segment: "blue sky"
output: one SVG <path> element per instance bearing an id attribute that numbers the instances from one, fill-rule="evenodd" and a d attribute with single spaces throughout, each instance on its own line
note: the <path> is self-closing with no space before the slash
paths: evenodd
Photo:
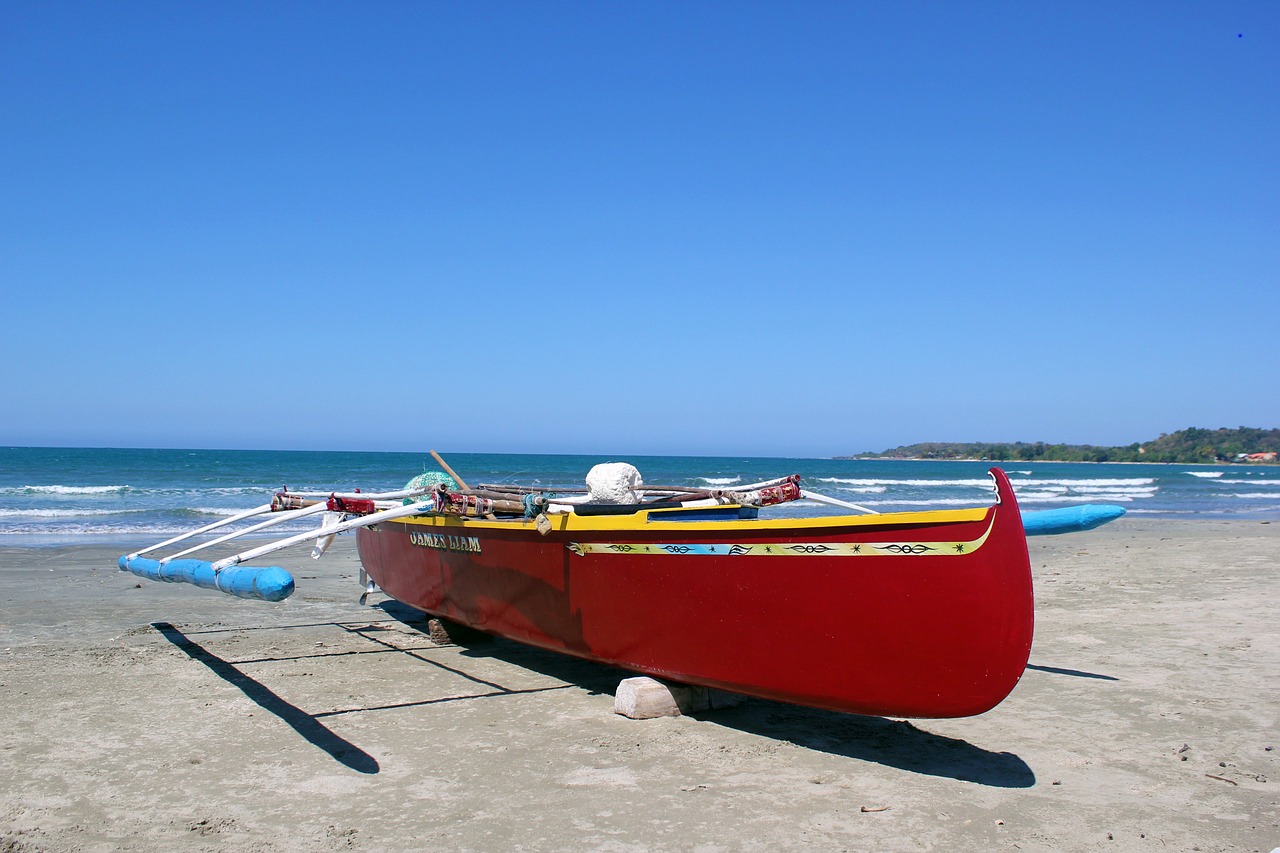
<path id="1" fill-rule="evenodd" d="M 827 456 L 927 440 L 1032 440 L 1121 445 L 1190 426 L 1280 426 L 1280 153 L 1280 3 L 628 3 L 16 2 L 0 3 L 0 356 L 0 444 Z"/>

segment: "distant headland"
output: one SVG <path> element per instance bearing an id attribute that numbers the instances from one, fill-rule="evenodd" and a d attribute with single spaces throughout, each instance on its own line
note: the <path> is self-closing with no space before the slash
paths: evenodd
<path id="1" fill-rule="evenodd" d="M 964 443 L 930 442 L 903 446 L 877 453 L 865 453 L 835 458 L 850 459 L 906 459 L 1012 461 L 1113 462 L 1135 462 L 1191 464 L 1220 463 L 1275 464 L 1280 458 L 1280 429 L 1263 429 L 1244 427 L 1212 430 L 1192 427 L 1169 434 L 1162 434 L 1154 440 L 1117 447 L 1022 442 L 1008 443 Z"/>

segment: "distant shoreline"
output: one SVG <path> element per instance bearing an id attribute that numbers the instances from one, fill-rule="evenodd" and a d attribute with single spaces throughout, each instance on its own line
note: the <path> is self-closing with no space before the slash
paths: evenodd
<path id="1" fill-rule="evenodd" d="M 866 452 L 841 458 L 875 458 L 973 461 L 1032 462 L 1107 462 L 1144 464 L 1263 465 L 1280 463 L 1280 429 L 1267 429 L 1242 426 L 1234 429 L 1222 428 L 1213 430 L 1191 427 L 1150 440 L 1120 445 L 1100 445 L 1037 441 L 921 441 L 889 448 L 879 453 Z"/>
<path id="2" fill-rule="evenodd" d="M 832 460 L 848 461 L 938 462 L 953 462 L 1003 464 L 1037 464 L 1042 463 L 1092 465 L 1154 465 L 1177 466 L 1197 465 L 1208 467 L 1256 467 L 1273 465 L 1277 463 L 1189 462 L 1102 461 L 1086 460 L 1060 460 L 1043 458 L 1032 460 L 1023 460 L 968 458 L 897 457 L 893 456 L 834 456 Z"/>

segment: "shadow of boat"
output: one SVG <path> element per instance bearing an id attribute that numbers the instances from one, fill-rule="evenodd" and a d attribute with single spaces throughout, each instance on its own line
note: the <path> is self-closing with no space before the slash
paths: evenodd
<path id="1" fill-rule="evenodd" d="M 1026 788 L 1034 786 L 1037 778 L 1028 764 L 1015 754 L 988 750 L 964 740 L 932 733 L 912 722 L 822 710 L 749 697 L 739 706 L 692 715 L 697 719 L 774 740 L 786 741 L 807 749 L 918 773 L 1000 788 Z M 624 669 L 529 646 L 501 638 L 485 636 L 480 642 L 461 642 L 462 655 L 489 657 L 566 682 L 592 695 L 615 695 L 619 681 L 636 674 Z M 429 617 L 418 610 L 391 598 L 374 606 L 407 627 L 426 633 Z"/>
<path id="2" fill-rule="evenodd" d="M 154 622 L 151 626 L 168 641 L 191 658 L 209 668 L 213 673 L 241 691 L 246 697 L 285 723 L 305 740 L 326 753 L 342 765 L 362 774 L 377 774 L 381 768 L 373 756 L 335 733 L 318 720 L 316 715 L 310 714 L 285 700 L 263 683 L 244 672 L 235 664 L 214 653 L 168 622 Z"/>
<path id="3" fill-rule="evenodd" d="M 937 734 L 920 727 L 929 723 L 857 715 L 796 706 L 759 699 L 751 699 L 737 707 L 700 715 L 700 719 L 763 737 L 790 742 L 800 747 L 925 775 L 959 780 L 996 788 L 1029 788 L 1036 784 L 1036 776 L 1028 764 L 1015 754 L 988 750 L 962 739 Z"/>

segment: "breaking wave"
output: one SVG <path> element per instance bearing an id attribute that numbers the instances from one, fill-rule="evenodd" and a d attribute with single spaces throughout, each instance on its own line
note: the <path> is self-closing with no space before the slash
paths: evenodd
<path id="1" fill-rule="evenodd" d="M 0 493 L 7 494 L 43 494 L 75 496 L 123 493 L 130 491 L 131 487 L 127 485 L 83 486 L 48 485 L 26 485 L 19 487 L 11 487 L 0 489 Z"/>
<path id="2" fill-rule="evenodd" d="M 965 486 L 988 488 L 992 486 L 992 481 L 988 478 L 947 480 L 933 479 L 900 479 L 820 477 L 815 479 L 819 482 L 857 486 L 906 486 L 929 487 Z"/>
<path id="3" fill-rule="evenodd" d="M 1045 494 L 1017 495 L 1020 504 L 1037 503 L 1079 503 L 1083 500 L 1094 500 L 1121 503 L 1132 502 L 1139 497 L 1148 497 L 1148 495 L 1139 495 L 1107 493 L 1071 494 L 1052 493 L 1054 494 Z"/>
<path id="4" fill-rule="evenodd" d="M 74 518 L 92 516 L 126 515 L 131 511 L 122 511 L 102 509 L 70 509 L 48 508 L 25 509 L 0 508 L 0 518 Z M 138 510 L 133 512 L 142 513 L 146 510 Z"/>

